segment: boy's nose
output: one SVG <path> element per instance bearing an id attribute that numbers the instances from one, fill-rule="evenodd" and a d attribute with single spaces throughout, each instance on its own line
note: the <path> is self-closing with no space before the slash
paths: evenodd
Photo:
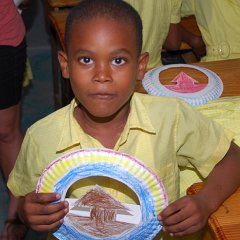
<path id="1" fill-rule="evenodd" d="M 111 72 L 109 66 L 106 64 L 98 64 L 100 65 L 96 66 L 96 70 L 95 75 L 93 80 L 99 82 L 106 82 L 111 81 Z"/>

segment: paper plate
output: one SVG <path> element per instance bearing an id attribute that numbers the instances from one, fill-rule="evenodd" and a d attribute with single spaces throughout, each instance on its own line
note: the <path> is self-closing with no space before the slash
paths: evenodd
<path id="1" fill-rule="evenodd" d="M 157 219 L 157 214 L 167 206 L 167 196 L 163 184 L 154 172 L 140 161 L 129 155 L 111 150 L 107 149 L 83 149 L 68 154 L 61 157 L 52 162 L 43 172 L 38 182 L 36 192 L 59 192 L 62 196 L 60 201 L 64 199 L 68 188 L 75 182 L 81 179 L 93 176 L 101 176 L 108 177 L 123 183 L 132 189 L 138 197 L 141 209 L 141 222 L 130 229 L 107 237 L 100 237 L 96 234 L 92 235 L 86 232 L 80 230 L 70 224 L 65 220 L 59 229 L 53 233 L 55 237 L 62 240 L 77 239 L 105 239 L 110 240 L 117 239 L 121 240 L 126 239 L 137 239 L 141 240 L 146 239 L 153 239 L 161 229 L 162 227 Z"/>
<path id="2" fill-rule="evenodd" d="M 192 65 L 188 64 L 170 64 L 172 65 L 167 65 L 155 68 L 151 70 L 146 73 L 142 82 L 144 88 L 149 94 L 157 96 L 170 96 L 177 97 L 185 101 L 194 106 L 201 105 L 206 103 L 210 100 L 220 97 L 223 91 L 223 85 L 222 81 L 217 74 L 210 70 L 205 68 Z M 170 68 L 192 68 L 197 70 L 205 74 L 208 78 L 208 82 L 207 86 L 203 89 L 197 92 L 191 93 L 181 93 L 169 90 L 165 86 L 161 84 L 159 77 L 160 72 Z"/>

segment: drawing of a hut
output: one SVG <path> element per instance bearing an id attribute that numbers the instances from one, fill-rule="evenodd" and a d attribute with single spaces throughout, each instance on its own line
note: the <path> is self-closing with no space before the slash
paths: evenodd
<path id="1" fill-rule="evenodd" d="M 111 222 L 116 221 L 117 210 L 124 210 L 129 211 L 128 207 L 127 209 L 123 204 L 116 200 L 110 195 L 103 190 L 100 186 L 96 185 L 96 186 L 84 195 L 78 200 L 75 202 L 74 206 L 77 207 L 85 206 L 90 207 L 90 219 L 94 221 L 96 221 L 96 226 L 103 225 L 107 222 Z"/>

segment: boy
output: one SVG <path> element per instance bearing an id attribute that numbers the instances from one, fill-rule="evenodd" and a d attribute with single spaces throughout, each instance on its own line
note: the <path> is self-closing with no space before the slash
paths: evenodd
<path id="1" fill-rule="evenodd" d="M 85 0 L 72 10 L 67 20 L 65 36 L 66 52 L 59 52 L 59 59 L 63 76 L 70 79 L 75 98 L 70 104 L 33 125 L 27 132 L 16 164 L 7 185 L 16 196 L 21 196 L 19 210 L 19 214 L 24 221 L 36 231 L 52 231 L 60 226 L 68 210 L 68 206 L 65 201 L 54 204 L 48 204 L 61 198 L 58 193 L 38 194 L 34 192 L 40 174 L 51 161 L 70 151 L 82 148 L 95 148 L 104 147 L 127 153 L 134 156 L 149 166 L 157 173 L 164 184 L 171 204 L 158 215 L 165 231 L 172 236 L 183 236 L 196 232 L 204 227 L 210 214 L 240 185 L 240 149 L 231 143 L 232 139 L 231 135 L 214 122 L 205 118 L 186 104 L 176 99 L 152 96 L 134 93 L 135 81 L 143 78 L 148 59 L 148 53 L 141 53 L 142 35 L 142 27 L 141 20 L 137 12 L 129 5 L 123 1 L 115 0 Z M 184 167 L 194 166 L 204 177 L 208 176 L 208 180 L 204 188 L 196 196 L 189 196 L 179 199 L 179 166 Z M 91 185 L 101 185 L 114 193 L 115 186 L 110 182 L 95 182 L 91 179 Z M 135 202 L 124 192 L 117 197 L 125 202 Z M 77 195 L 79 190 L 72 189 L 72 195 Z M 156 238 L 163 239 L 163 231 Z"/>
<path id="2" fill-rule="evenodd" d="M 14 4 L 13 0 L 1 0 L 0 3 L 0 78 L 0 169 L 3 179 L 7 182 L 10 173 L 14 165 L 22 143 L 23 138 L 20 126 L 22 87 L 23 83 L 27 49 L 25 37 L 26 33 L 24 22 L 15 5 Z M 26 232 L 26 227 L 22 224 L 21 224 L 17 218 L 17 201 L 9 191 L 9 209 L 4 224 L 2 234 L 0 231 L 0 239 L 8 239 L 15 240 L 14 236 L 18 235 L 18 239 L 22 239 Z"/>

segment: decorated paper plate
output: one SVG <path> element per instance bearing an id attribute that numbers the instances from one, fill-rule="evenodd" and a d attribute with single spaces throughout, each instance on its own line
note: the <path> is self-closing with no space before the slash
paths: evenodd
<path id="1" fill-rule="evenodd" d="M 104 239 L 109 240 L 120 239 L 118 240 L 128 239 L 149 240 L 154 238 L 162 228 L 157 218 L 157 214 L 167 206 L 167 196 L 163 184 L 154 172 L 140 161 L 129 155 L 107 149 L 82 149 L 68 154 L 61 157 L 52 162 L 43 172 L 39 180 L 37 187 L 36 192 L 58 192 L 62 196 L 60 201 L 65 199 L 66 193 L 69 187 L 78 180 L 85 179 L 89 177 L 106 177 L 122 183 L 134 191 L 139 201 L 139 205 L 129 204 L 123 203 L 109 194 L 104 189 L 97 185 L 94 186 L 77 199 L 69 199 L 70 211 L 66 216 L 63 223 L 59 229 L 53 233 L 55 237 L 62 240 L 77 239 Z"/>
<path id="2" fill-rule="evenodd" d="M 188 64 L 170 64 L 172 65 L 167 65 L 155 68 L 151 70 L 146 73 L 142 83 L 144 88 L 149 94 L 157 96 L 171 96 L 180 98 L 184 100 L 190 104 L 195 106 L 204 104 L 213 99 L 220 97 L 223 91 L 223 84 L 221 80 L 217 74 L 210 70 L 205 68 L 192 65 Z M 198 82 L 183 72 L 182 72 L 174 79 L 171 81 L 176 83 L 176 85 L 162 85 L 159 76 L 160 72 L 170 68 L 192 68 L 197 70 L 201 72 L 207 76 L 208 80 L 208 84 L 198 84 Z"/>

